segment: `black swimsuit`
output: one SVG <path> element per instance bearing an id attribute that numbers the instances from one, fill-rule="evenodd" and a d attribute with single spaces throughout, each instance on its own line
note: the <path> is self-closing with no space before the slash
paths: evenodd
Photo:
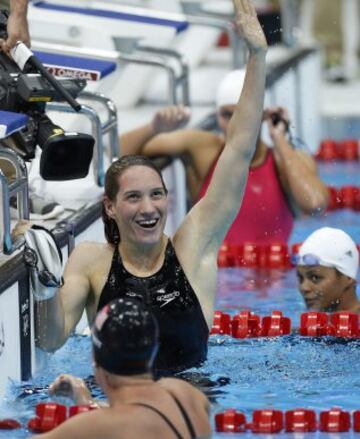
<path id="1" fill-rule="evenodd" d="M 134 276 L 125 269 L 117 245 L 115 249 L 109 274 L 99 300 L 98 310 L 115 298 L 124 297 L 137 298 L 148 305 L 151 309 L 158 321 L 160 330 L 160 349 L 155 361 L 154 368 L 156 374 L 173 373 L 192 367 L 198 366 L 206 359 L 209 330 L 196 295 L 187 279 L 175 253 L 173 246 L 169 240 L 166 250 L 164 264 L 158 272 L 148 277 L 143 278 Z"/>

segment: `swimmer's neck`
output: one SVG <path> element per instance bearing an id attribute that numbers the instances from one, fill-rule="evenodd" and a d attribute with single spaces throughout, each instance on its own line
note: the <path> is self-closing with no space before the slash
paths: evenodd
<path id="1" fill-rule="evenodd" d="M 344 292 L 343 296 L 337 301 L 333 305 L 323 311 L 330 312 L 340 312 L 342 311 L 347 312 L 360 313 L 360 303 L 357 298 L 356 293 L 355 287 L 353 287 L 350 291 Z"/>
<path id="2" fill-rule="evenodd" d="M 351 292 L 348 293 L 340 303 L 339 307 L 338 307 L 337 311 L 346 311 L 356 313 L 360 313 L 360 303 L 357 298 L 355 288 L 353 288 Z"/>
<path id="3" fill-rule="evenodd" d="M 122 376 L 110 374 L 106 380 L 106 389 L 104 389 L 108 397 L 110 405 L 111 406 L 126 404 L 132 404 L 136 402 L 140 402 L 142 396 L 150 390 L 155 381 L 153 375 L 149 373 L 130 376 Z"/>
<path id="4" fill-rule="evenodd" d="M 139 276 L 147 276 L 152 274 L 160 269 L 163 263 L 165 251 L 168 241 L 168 237 L 164 234 L 157 244 L 147 246 L 141 245 L 127 241 L 121 241 L 119 245 L 119 251 L 125 268 L 133 274 Z"/>

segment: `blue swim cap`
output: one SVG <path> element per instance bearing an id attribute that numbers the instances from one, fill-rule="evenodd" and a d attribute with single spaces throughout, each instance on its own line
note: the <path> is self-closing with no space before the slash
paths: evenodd
<path id="1" fill-rule="evenodd" d="M 151 372 L 153 363 L 158 350 L 158 325 L 153 315 L 145 305 L 133 299 L 127 298 L 120 298 L 112 301 L 101 309 L 96 316 L 92 331 L 92 339 L 95 362 L 104 369 L 111 373 L 119 375 L 133 375 Z"/>

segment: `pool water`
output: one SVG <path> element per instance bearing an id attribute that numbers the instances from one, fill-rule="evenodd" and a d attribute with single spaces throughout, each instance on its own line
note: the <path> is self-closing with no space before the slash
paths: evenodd
<path id="1" fill-rule="evenodd" d="M 360 409 L 360 340 L 335 339 L 330 337 L 315 339 L 293 335 L 284 337 L 241 340 L 234 340 L 229 337 L 215 336 L 210 337 L 208 360 L 201 368 L 188 371 L 183 375 L 205 391 L 211 400 L 213 414 L 229 408 L 239 409 L 247 415 L 247 420 L 251 422 L 251 412 L 256 409 L 267 408 L 288 409 L 302 407 L 319 411 L 337 406 L 347 410 Z M 249 309 L 260 315 L 268 315 L 274 310 L 279 310 L 292 319 L 292 327 L 299 327 L 299 315 L 306 310 L 302 299 L 297 290 L 295 271 L 261 270 L 232 268 L 219 270 L 217 309 L 233 314 L 244 309 Z M 63 348 L 50 357 L 46 369 L 39 372 L 30 383 L 9 383 L 7 394 L 0 407 L 0 418 L 14 417 L 24 424 L 33 416 L 36 403 L 47 400 L 46 386 L 59 374 L 65 372 L 86 378 L 92 374 L 89 338 L 76 336 L 71 338 Z M 358 225 L 358 214 L 349 210 L 341 210 L 318 217 L 298 218 L 290 243 L 300 242 L 312 231 L 321 226 L 328 225 L 341 227 L 360 244 L 360 229 Z M 332 165 L 320 165 L 320 172 L 325 182 L 337 186 L 352 184 L 360 187 L 359 166 L 354 164 Z M 316 432 L 295 436 L 308 438 L 337 437 L 345 438 L 360 437 L 355 433 L 329 434 Z M 12 432 L 0 432 L 0 438 L 24 438 L 30 436 L 26 428 Z M 214 433 L 214 438 L 249 437 L 250 433 L 234 435 Z M 88 380 L 95 397 L 103 397 L 90 378 Z M 280 438 L 295 437 L 291 434 L 282 433 L 274 436 Z M 259 438 L 272 436 L 257 434 Z"/>

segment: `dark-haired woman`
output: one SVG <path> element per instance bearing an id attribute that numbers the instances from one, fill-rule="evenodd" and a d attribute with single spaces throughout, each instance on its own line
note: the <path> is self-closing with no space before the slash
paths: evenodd
<path id="1" fill-rule="evenodd" d="M 248 173 L 249 163 L 253 154 L 262 114 L 265 74 L 265 57 L 267 46 L 265 38 L 250 0 L 234 0 L 238 32 L 247 44 L 249 51 L 246 76 L 240 99 L 229 126 L 226 145 L 220 157 L 210 186 L 206 195 L 189 213 L 171 240 L 164 233 L 168 206 L 167 191 L 159 171 L 146 158 L 135 156 L 126 156 L 111 165 L 106 175 L 104 207 L 105 232 L 108 244 L 82 243 L 72 253 L 65 268 L 64 276 L 65 284 L 53 298 L 39 303 L 38 324 L 38 344 L 46 349 L 55 350 L 64 343 L 86 309 L 88 318 L 91 323 L 97 310 L 121 294 L 144 302 L 151 308 L 159 322 L 160 332 L 160 349 L 155 365 L 155 372 L 174 371 L 198 365 L 206 358 L 209 328 L 212 322 L 216 290 L 217 258 L 218 250 L 239 209 Z"/>

